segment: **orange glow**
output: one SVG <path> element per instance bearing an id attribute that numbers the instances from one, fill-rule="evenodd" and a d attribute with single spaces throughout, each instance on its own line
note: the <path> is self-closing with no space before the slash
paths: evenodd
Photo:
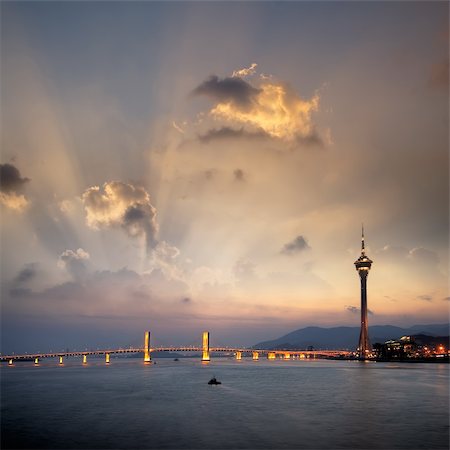
<path id="1" fill-rule="evenodd" d="M 144 363 L 148 364 L 151 363 L 150 341 L 150 331 L 146 331 L 144 337 Z"/>
<path id="2" fill-rule="evenodd" d="M 105 355 L 105 360 L 106 364 L 109 364 L 110 362 L 110 355 L 111 354 L 107 353 Z"/>
<path id="3" fill-rule="evenodd" d="M 253 352 L 252 354 L 253 360 L 258 360 L 259 358 L 259 353 L 257 352 Z"/>
<path id="4" fill-rule="evenodd" d="M 284 359 L 289 360 L 291 357 L 292 356 L 288 353 L 287 352 L 284 356 Z"/>
<path id="5" fill-rule="evenodd" d="M 276 359 L 276 354 L 273 352 L 269 352 L 268 355 L 268 359 L 272 360 Z"/>
<path id="6" fill-rule="evenodd" d="M 203 332 L 202 345 L 202 350 L 203 348 L 202 355 L 202 362 L 206 362 L 210 361 L 209 344 L 209 333 L 210 332 L 207 331 Z"/>
<path id="7" fill-rule="evenodd" d="M 59 356 L 59 364 L 62 365 L 63 363 L 63 356 Z"/>
<path id="8" fill-rule="evenodd" d="M 85 354 L 83 354 L 83 364 L 87 364 L 87 355 Z"/>
<path id="9" fill-rule="evenodd" d="M 36 356 L 34 363 L 36 365 L 40 364 L 39 363 L 39 360 Z"/>
<path id="10" fill-rule="evenodd" d="M 242 352 L 238 351 L 236 353 L 236 360 L 242 360 Z"/>

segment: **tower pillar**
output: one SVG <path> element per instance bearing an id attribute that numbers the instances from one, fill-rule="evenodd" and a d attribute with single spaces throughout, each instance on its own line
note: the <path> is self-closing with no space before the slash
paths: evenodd
<path id="1" fill-rule="evenodd" d="M 151 358 L 150 339 L 150 331 L 146 331 L 144 337 L 144 363 L 146 364 L 150 364 L 151 362 Z"/>
<path id="2" fill-rule="evenodd" d="M 204 331 L 202 337 L 202 362 L 209 362 L 210 360 L 210 355 L 209 336 L 209 331 Z"/>

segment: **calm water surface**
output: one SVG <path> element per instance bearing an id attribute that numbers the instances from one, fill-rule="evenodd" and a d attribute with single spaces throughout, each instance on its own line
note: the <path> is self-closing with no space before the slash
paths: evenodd
<path id="1" fill-rule="evenodd" d="M 156 449 L 394 449 L 447 449 L 449 445 L 449 366 L 442 364 L 405 364 L 315 360 L 305 361 L 237 361 L 219 358 L 204 366 L 196 359 L 182 359 L 178 362 L 167 359 L 156 359 L 157 365 L 146 366 L 138 359 L 112 358 L 108 367 L 99 359 L 91 359 L 86 367 L 81 366 L 79 359 L 68 360 L 63 367 L 57 367 L 57 360 L 49 360 L 36 367 L 30 362 L 1 367 L 1 434 L 2 448 L 119 449 L 141 448 Z M 214 375 L 224 383 L 220 386 L 208 386 L 207 381 Z"/>

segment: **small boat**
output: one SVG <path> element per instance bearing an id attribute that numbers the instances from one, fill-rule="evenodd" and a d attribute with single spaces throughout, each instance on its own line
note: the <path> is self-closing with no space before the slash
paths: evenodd
<path id="1" fill-rule="evenodd" d="M 218 385 L 223 384 L 214 377 L 212 379 L 208 381 L 208 385 Z"/>
<path id="2" fill-rule="evenodd" d="M 175 358 L 174 361 L 179 361 L 179 359 L 177 358 Z"/>

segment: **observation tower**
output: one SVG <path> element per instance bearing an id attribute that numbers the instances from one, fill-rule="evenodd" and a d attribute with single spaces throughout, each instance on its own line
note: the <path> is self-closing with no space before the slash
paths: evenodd
<path id="1" fill-rule="evenodd" d="M 368 321 L 367 298 L 367 277 L 373 261 L 368 258 L 365 253 L 364 228 L 362 225 L 362 231 L 361 254 L 354 264 L 359 275 L 361 287 L 361 326 L 358 349 L 358 354 L 360 359 L 367 359 L 371 352 L 371 346 L 368 331 Z"/>

